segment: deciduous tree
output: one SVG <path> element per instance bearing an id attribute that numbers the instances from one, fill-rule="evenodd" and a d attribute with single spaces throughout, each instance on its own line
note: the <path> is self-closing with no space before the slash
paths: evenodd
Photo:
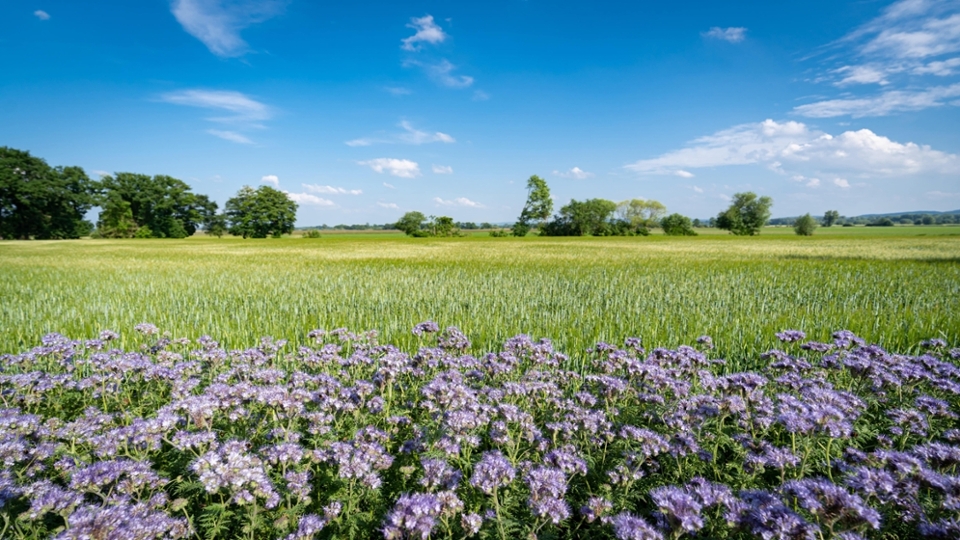
<path id="1" fill-rule="evenodd" d="M 736 235 L 757 235 L 770 217 L 770 209 L 773 203 L 770 197 L 759 197 L 753 192 L 735 193 L 729 208 L 718 215 L 716 221 L 716 228 L 727 230 Z"/>
<path id="2" fill-rule="evenodd" d="M 545 180 L 536 175 L 532 175 L 527 182 L 528 198 L 513 230 L 514 236 L 525 236 L 532 225 L 542 230 L 543 225 L 553 212 L 553 201 L 551 197 L 549 188 Z"/>
<path id="3" fill-rule="evenodd" d="M 236 236 L 259 238 L 273 237 L 278 238 L 283 234 L 288 234 L 293 231 L 298 205 L 283 192 L 268 186 L 261 186 L 255 190 L 248 186 L 244 186 L 235 197 L 228 200 L 225 206 L 227 219 L 229 220 L 229 232 Z"/>

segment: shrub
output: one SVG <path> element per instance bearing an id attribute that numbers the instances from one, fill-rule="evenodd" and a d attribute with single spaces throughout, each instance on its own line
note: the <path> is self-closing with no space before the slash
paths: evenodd
<path id="1" fill-rule="evenodd" d="M 666 235 L 673 236 L 696 236 L 697 234 L 693 229 L 691 219 L 678 213 L 674 213 L 662 219 L 660 223 L 661 227 Z"/>
<path id="2" fill-rule="evenodd" d="M 815 219 L 808 213 L 797 219 L 794 225 L 795 234 L 803 236 L 812 236 L 818 225 Z"/>

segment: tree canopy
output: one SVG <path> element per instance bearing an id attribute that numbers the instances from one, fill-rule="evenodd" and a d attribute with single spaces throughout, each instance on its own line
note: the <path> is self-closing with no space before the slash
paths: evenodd
<path id="1" fill-rule="evenodd" d="M 651 228 L 658 226 L 661 219 L 666 213 L 666 208 L 661 202 L 654 200 L 632 199 L 618 203 L 616 209 L 616 214 L 619 219 L 630 223 L 632 227 L 636 228 L 640 227 Z"/>
<path id="2" fill-rule="evenodd" d="M 32 156 L 27 152 L 0 146 L 0 239 L 61 239 L 78 238 L 89 233 L 93 225 L 83 219 L 95 202 L 96 183 L 90 180 L 81 167 L 50 167 L 43 159 Z"/>
<path id="3" fill-rule="evenodd" d="M 98 226 L 99 235 L 106 237 L 183 238 L 194 234 L 200 225 L 216 213 L 217 205 L 206 196 L 194 194 L 189 185 L 178 179 L 163 175 L 152 176 L 133 173 L 118 173 L 113 176 L 104 176 L 99 183 L 101 193 L 100 202 L 102 210 Z"/>
<path id="4" fill-rule="evenodd" d="M 812 236 L 818 225 L 815 219 L 808 213 L 796 219 L 794 226 L 794 229 L 797 235 L 808 236 Z"/>
<path id="5" fill-rule="evenodd" d="M 758 197 L 753 191 L 734 194 L 730 207 L 719 214 L 716 219 L 716 228 L 727 230 L 736 235 L 757 235 L 769 219 L 771 214 L 770 209 L 773 204 L 771 197 Z"/>
<path id="6" fill-rule="evenodd" d="M 691 219 L 678 213 L 675 213 L 665 217 L 661 220 L 660 225 L 663 230 L 665 235 L 672 236 L 696 236 L 697 234 L 694 230 L 692 224 Z"/>
<path id="7" fill-rule="evenodd" d="M 529 232 L 531 225 L 535 225 L 538 229 L 542 229 L 544 224 L 550 217 L 553 211 L 553 202 L 547 182 L 537 175 L 532 175 L 527 182 L 528 198 L 513 230 L 514 236 L 524 236 Z"/>
<path id="8" fill-rule="evenodd" d="M 828 210 L 825 214 L 822 221 L 824 227 L 831 227 L 840 220 L 840 213 L 836 210 Z"/>
<path id="9" fill-rule="evenodd" d="M 563 206 L 555 219 L 544 226 L 541 233 L 547 236 L 568 236 L 601 235 L 608 233 L 610 218 L 617 207 L 616 203 L 608 200 L 595 198 L 583 201 L 571 200 L 569 204 Z"/>
<path id="10" fill-rule="evenodd" d="M 243 186 L 235 196 L 227 201 L 225 207 L 225 214 L 228 221 L 230 234 L 247 238 L 265 238 L 269 236 L 278 238 L 283 234 L 288 234 L 293 231 L 298 205 L 283 192 L 268 186 L 264 186 L 254 189 L 249 186 Z"/>

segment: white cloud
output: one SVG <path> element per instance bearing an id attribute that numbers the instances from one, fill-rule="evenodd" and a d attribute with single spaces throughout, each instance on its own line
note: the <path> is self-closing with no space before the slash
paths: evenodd
<path id="1" fill-rule="evenodd" d="M 358 162 L 358 164 L 368 166 L 377 173 L 387 172 L 392 175 L 403 178 L 414 178 L 421 175 L 419 165 L 415 162 L 406 159 L 384 158 L 379 158 L 371 160 Z"/>
<path id="2" fill-rule="evenodd" d="M 355 140 L 346 141 L 345 144 L 352 147 L 356 147 L 369 146 L 378 141 L 368 138 L 353 139 Z"/>
<path id="3" fill-rule="evenodd" d="M 243 135 L 233 131 L 212 129 L 208 129 L 207 133 L 229 141 L 241 144 L 253 144 L 253 141 Z"/>
<path id="4" fill-rule="evenodd" d="M 877 96 L 866 98 L 848 98 L 827 100 L 799 106 L 794 108 L 794 112 L 804 116 L 816 118 L 826 118 L 849 115 L 855 118 L 873 116 L 883 116 L 898 112 L 922 110 L 927 108 L 941 106 L 948 104 L 950 99 L 960 96 L 960 82 L 947 86 L 939 86 L 917 91 L 909 91 L 893 90 L 885 92 Z"/>
<path id="5" fill-rule="evenodd" d="M 845 189 L 850 188 L 850 184 L 849 184 L 848 180 L 841 178 L 836 178 L 833 180 L 833 184 L 841 188 Z"/>
<path id="6" fill-rule="evenodd" d="M 390 144 L 397 143 L 418 145 L 435 142 L 450 143 L 455 143 L 456 139 L 448 134 L 441 132 L 427 133 L 416 128 L 408 121 L 401 121 L 399 125 L 404 131 L 400 133 L 382 139 L 367 137 L 346 141 L 345 144 L 352 147 L 370 146 L 374 144 Z"/>
<path id="7" fill-rule="evenodd" d="M 889 84 L 885 71 L 875 66 L 867 65 L 861 65 L 857 66 L 845 66 L 833 71 L 834 73 L 843 74 L 843 78 L 834 84 L 838 86 L 847 86 L 853 84 L 874 84 L 885 85 Z"/>
<path id="8" fill-rule="evenodd" d="M 485 101 L 490 99 L 490 95 L 486 92 L 482 90 L 475 90 L 473 94 L 472 101 Z"/>
<path id="9" fill-rule="evenodd" d="M 334 202 L 330 200 L 315 196 L 315 195 L 304 193 L 296 193 L 284 192 L 288 198 L 300 204 L 306 205 L 325 206 L 336 206 Z"/>
<path id="10" fill-rule="evenodd" d="M 437 204 L 443 206 L 458 206 L 478 208 L 484 208 L 484 205 L 464 197 L 459 197 L 452 200 L 445 200 L 439 197 L 436 197 L 432 200 Z"/>
<path id="11" fill-rule="evenodd" d="M 401 40 L 402 42 L 401 49 L 409 51 L 419 51 L 420 47 L 419 43 L 427 43 L 432 44 L 441 43 L 449 36 L 435 23 L 432 15 L 427 15 L 420 18 L 412 18 L 411 23 L 406 26 L 417 31 L 414 35 Z"/>
<path id="12" fill-rule="evenodd" d="M 381 207 L 383 208 L 392 209 L 399 209 L 399 206 L 395 203 L 391 203 L 377 202 L 376 204 Z"/>
<path id="13" fill-rule="evenodd" d="M 433 173 L 438 174 L 452 174 L 453 170 L 452 166 L 446 166 L 433 164 L 432 169 Z"/>
<path id="14" fill-rule="evenodd" d="M 899 176 L 921 174 L 960 174 L 960 157 L 910 142 L 900 143 L 876 134 L 869 130 L 847 131 L 835 136 L 809 128 L 803 123 L 792 121 L 780 123 L 770 120 L 758 123 L 741 125 L 693 140 L 687 147 L 650 159 L 641 160 L 624 167 L 642 174 L 675 174 L 680 170 L 737 165 L 758 164 L 768 166 L 778 161 L 792 174 L 804 170 L 870 175 Z"/>
<path id="15" fill-rule="evenodd" d="M 50 19 L 50 15 L 46 12 L 42 10 L 36 10 L 33 14 L 39 19 L 43 21 L 49 20 Z"/>
<path id="16" fill-rule="evenodd" d="M 684 178 L 691 178 L 695 176 L 694 174 L 684 170 L 680 169 L 681 170 L 676 170 L 674 173 L 675 175 Z"/>
<path id="17" fill-rule="evenodd" d="M 808 182 L 806 184 L 807 187 L 814 188 L 819 187 L 821 182 L 820 179 L 816 178 L 810 178 Z"/>
<path id="18" fill-rule="evenodd" d="M 693 186 L 692 189 L 697 193 L 704 193 L 704 190 L 701 188 L 697 186 Z"/>
<path id="19" fill-rule="evenodd" d="M 335 187 L 327 185 L 307 184 L 302 184 L 302 187 L 307 191 L 311 193 L 336 194 L 356 195 L 360 195 L 364 192 L 359 189 L 354 189 L 350 190 L 340 187 Z"/>
<path id="20" fill-rule="evenodd" d="M 234 115 L 228 117 L 210 118 L 209 120 L 224 122 L 246 122 L 266 120 L 272 116 L 272 111 L 268 106 L 242 93 L 234 91 L 225 91 L 192 89 L 166 93 L 161 96 L 160 100 L 169 103 L 180 105 L 226 111 Z"/>
<path id="21" fill-rule="evenodd" d="M 405 66 L 418 66 L 435 82 L 440 85 L 452 88 L 467 88 L 473 84 L 475 78 L 464 75 L 456 75 L 452 72 L 458 68 L 447 60 L 443 58 L 440 62 L 435 64 L 425 63 L 413 60 L 409 60 L 404 63 Z"/>
<path id="22" fill-rule="evenodd" d="M 562 172 L 555 170 L 553 172 L 554 175 L 566 178 L 580 179 L 584 179 L 589 178 L 594 176 L 594 174 L 583 170 L 578 167 L 574 167 L 568 171 Z"/>
<path id="23" fill-rule="evenodd" d="M 274 185 L 274 187 L 279 187 L 279 179 L 277 175 L 266 175 L 261 178 L 261 183 L 269 183 Z"/>
<path id="24" fill-rule="evenodd" d="M 244 55 L 248 50 L 247 44 L 240 36 L 240 31 L 253 24 L 265 21 L 279 14 L 287 4 L 287 0 L 247 0 L 235 1 L 213 0 L 172 0 L 171 11 L 184 30 L 202 42 L 213 54 L 223 57 L 234 57 Z"/>
<path id="25" fill-rule="evenodd" d="M 388 188 L 389 189 L 396 189 L 395 186 L 389 183 L 385 182 L 383 182 L 383 186 Z"/>
<path id="26" fill-rule="evenodd" d="M 912 72 L 918 75 L 933 75 L 941 77 L 944 77 L 952 75 L 956 73 L 955 68 L 960 67 L 960 57 L 952 58 L 942 61 L 933 61 L 923 65 L 917 66 Z"/>
<path id="27" fill-rule="evenodd" d="M 928 197 L 939 199 L 946 198 L 956 198 L 960 197 L 960 192 L 951 192 L 935 191 L 925 192 Z"/>
<path id="28" fill-rule="evenodd" d="M 737 43 L 744 40 L 747 29 L 743 27 L 729 27 L 727 28 L 713 27 L 701 34 L 705 37 L 727 41 L 731 43 Z"/>

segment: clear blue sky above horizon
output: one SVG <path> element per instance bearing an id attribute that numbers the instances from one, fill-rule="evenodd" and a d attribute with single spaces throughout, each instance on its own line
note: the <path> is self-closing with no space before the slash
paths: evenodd
<path id="1" fill-rule="evenodd" d="M 773 197 L 776 217 L 837 209 L 844 215 L 915 210 L 960 209 L 960 1 L 921 0 L 837 2 L 547 2 L 532 0 L 319 3 L 300 0 L 169 0 L 80 2 L 7 0 L 0 7 L 0 145 L 28 150 L 53 165 L 81 165 L 93 176 L 119 171 L 172 175 L 222 203 L 244 185 L 274 184 L 300 203 L 298 225 L 391 222 L 410 209 L 467 221 L 512 221 L 525 203 L 525 179 L 535 173 L 547 179 L 558 207 L 573 198 L 657 198 L 673 211 L 700 218 L 716 215 L 735 192 L 750 190 Z"/>

